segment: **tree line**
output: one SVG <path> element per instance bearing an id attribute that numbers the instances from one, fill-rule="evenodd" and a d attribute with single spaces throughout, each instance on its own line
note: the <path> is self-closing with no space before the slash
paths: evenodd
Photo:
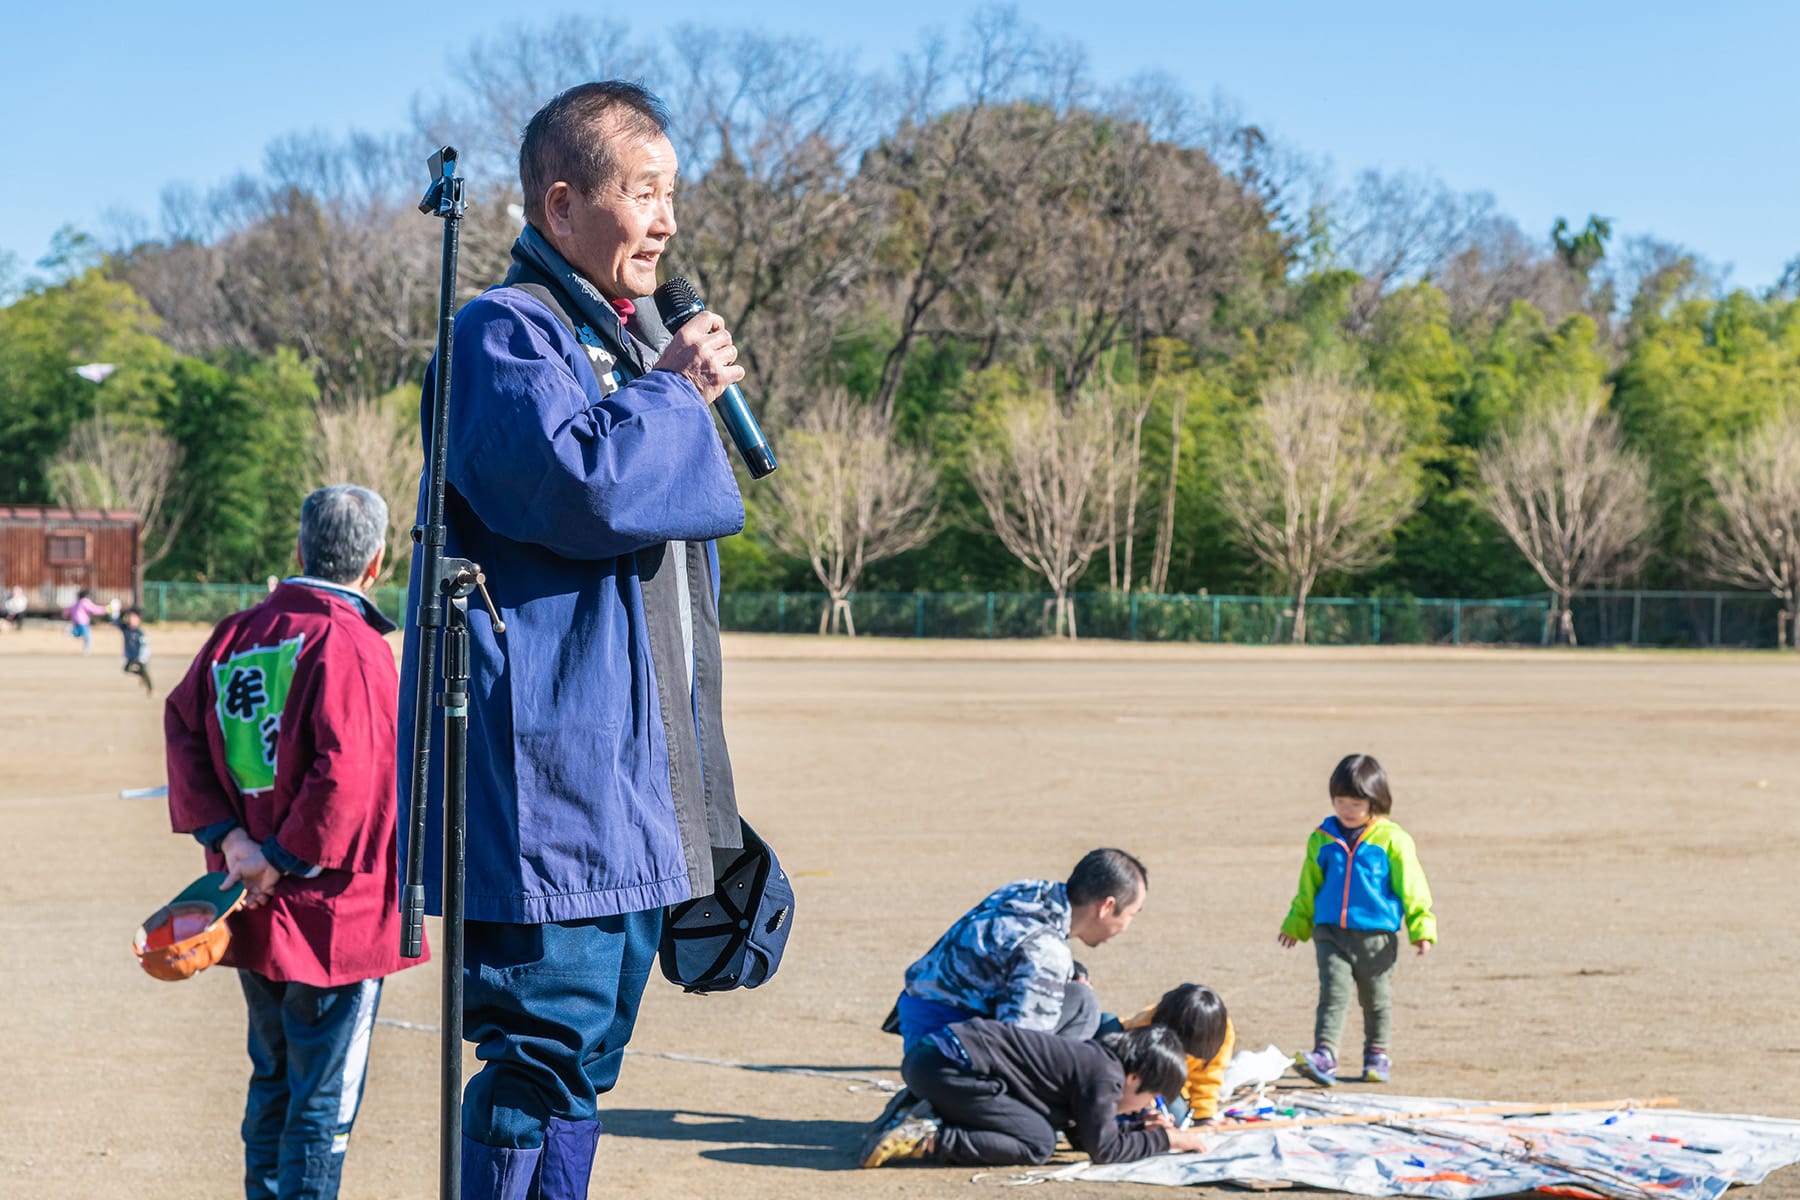
<path id="1" fill-rule="evenodd" d="M 1531 236 L 1479 194 L 1402 173 L 1365 172 L 1345 184 L 1217 98 L 1201 101 L 1156 76 L 1101 87 L 1076 50 L 991 7 L 953 36 L 929 36 L 886 72 L 862 72 L 806 40 L 683 28 L 643 41 L 571 20 L 513 29 L 468 49 L 443 95 L 421 97 L 408 134 L 286 137 L 270 145 L 262 168 L 206 191 L 176 186 L 107 242 L 68 229 L 0 314 L 0 501 L 121 505 L 146 515 L 146 558 L 157 578 L 244 580 L 289 562 L 298 497 L 316 483 L 354 478 L 389 497 L 400 561 L 418 476 L 418 382 L 433 346 L 440 225 L 415 210 L 430 149 L 456 144 L 471 182 L 462 253 L 462 299 L 501 278 L 519 221 L 516 138 L 530 112 L 565 85 L 614 74 L 643 79 L 668 102 L 683 168 L 671 262 L 728 321 L 783 469 L 747 490 L 749 529 L 721 546 L 728 589 L 821 589 L 822 628 L 842 625 L 853 590 L 1051 590 L 1072 633 L 1075 590 L 1465 596 L 1553 592 L 1566 637 L 1568 596 L 1592 585 L 1744 586 L 1781 596 L 1791 624 L 1800 565 L 1800 268 L 1763 294 L 1729 289 L 1699 256 L 1646 237 L 1619 243 L 1600 215 Z M 71 371 L 89 361 L 118 366 L 99 384 Z"/>

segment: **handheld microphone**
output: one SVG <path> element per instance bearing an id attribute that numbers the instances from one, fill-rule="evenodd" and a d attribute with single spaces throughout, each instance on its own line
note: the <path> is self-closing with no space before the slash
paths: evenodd
<path id="1" fill-rule="evenodd" d="M 739 388 L 729 384 L 715 403 L 726 429 L 753 479 L 763 478 L 777 469 L 778 462 Z M 705 309 L 705 305 L 691 284 L 684 277 L 667 281 L 654 290 L 653 298 L 662 321 L 672 336 L 685 322 Z"/>

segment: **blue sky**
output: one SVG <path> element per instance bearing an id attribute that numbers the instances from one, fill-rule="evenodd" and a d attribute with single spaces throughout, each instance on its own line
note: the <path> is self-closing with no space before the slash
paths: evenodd
<path id="1" fill-rule="evenodd" d="M 1367 166 L 1433 173 L 1459 190 L 1485 189 L 1536 238 L 1560 215 L 1579 226 L 1590 212 L 1611 217 L 1621 238 L 1649 232 L 1732 268 L 1733 285 L 1765 288 L 1800 251 L 1800 101 L 1793 95 L 1791 57 L 1800 40 L 1800 5 L 1769 3 L 1370 3 L 1040 0 L 1020 6 L 1026 18 L 1048 32 L 1081 42 L 1102 82 L 1161 70 L 1202 98 L 1221 90 L 1255 123 L 1308 154 L 1329 158 L 1342 176 Z M 447 64 L 476 40 L 515 22 L 490 3 L 311 0 L 305 5 L 182 3 L 155 6 L 99 0 L 82 6 L 39 5 L 7 15 L 0 45 L 0 155 L 9 185 L 0 191 L 0 248 L 29 268 L 64 222 L 102 231 L 109 209 L 133 209 L 152 217 L 161 188 L 173 182 L 205 187 L 259 164 L 265 144 L 286 132 L 404 131 L 415 94 L 443 91 Z M 971 6 L 932 0 L 896 5 L 769 0 L 757 6 L 686 0 L 654 9 L 695 23 L 743 26 L 812 37 L 869 68 L 886 67 L 929 26 L 959 28 Z M 648 33 L 629 5 L 566 3 L 555 9 Z"/>

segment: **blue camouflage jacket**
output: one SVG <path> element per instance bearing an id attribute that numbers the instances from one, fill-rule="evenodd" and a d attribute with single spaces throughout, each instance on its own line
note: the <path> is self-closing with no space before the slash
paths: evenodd
<path id="1" fill-rule="evenodd" d="M 906 971 L 904 994 L 1034 1030 L 1054 1031 L 1062 1014 L 1065 986 L 1073 973 L 1070 943 L 1071 911 L 1065 883 L 1022 879 L 998 889 L 954 923 L 935 945 Z"/>
<path id="2" fill-rule="evenodd" d="M 509 924 L 563 921 L 663 907 L 713 888 L 711 848 L 742 845 L 718 717 L 717 556 L 710 540 L 742 529 L 744 508 L 709 407 L 686 379 L 622 361 L 616 376 L 598 375 L 580 338 L 537 298 L 503 285 L 468 303 L 455 318 L 447 456 L 446 553 L 479 562 L 506 629 L 498 635 L 478 596 L 471 600 L 466 916 Z M 398 775 L 403 862 L 409 830 L 417 626 L 408 622 L 402 676 Z M 441 727 L 436 731 L 426 866 L 427 908 L 441 914 Z M 435 363 L 425 379 L 423 409 L 428 455 Z M 420 556 L 414 555 L 410 604 L 418 605 Z"/>

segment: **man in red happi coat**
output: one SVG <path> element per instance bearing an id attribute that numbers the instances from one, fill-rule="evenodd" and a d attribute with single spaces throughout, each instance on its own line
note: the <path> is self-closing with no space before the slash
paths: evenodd
<path id="1" fill-rule="evenodd" d="M 222 962 L 237 967 L 248 1010 L 252 1075 L 244 1125 L 248 1200 L 334 1197 L 361 1095 L 382 977 L 414 962 L 400 958 L 395 793 L 397 670 L 384 634 L 395 628 L 365 595 L 382 569 L 388 509 L 378 495 L 360 487 L 337 485 L 315 491 L 303 504 L 298 550 L 301 573 L 281 583 L 261 604 L 222 620 L 166 704 L 165 718 L 171 826 L 203 843 L 208 867 L 246 885 L 246 906 L 230 917 L 231 940 Z"/>

